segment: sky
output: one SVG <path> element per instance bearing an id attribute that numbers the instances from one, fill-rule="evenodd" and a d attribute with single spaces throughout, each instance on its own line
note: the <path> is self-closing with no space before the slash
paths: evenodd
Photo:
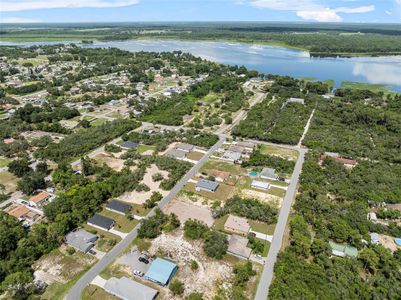
<path id="1" fill-rule="evenodd" d="M 0 23 L 67 22 L 137 22 L 148 21 L 152 22 L 159 21 L 287 21 L 328 22 L 401 23 L 401 0 L 0 0 Z"/>

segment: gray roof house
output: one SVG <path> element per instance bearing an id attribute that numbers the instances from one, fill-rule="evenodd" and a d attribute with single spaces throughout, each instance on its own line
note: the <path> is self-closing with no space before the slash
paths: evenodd
<path id="1" fill-rule="evenodd" d="M 232 162 L 236 162 L 240 160 L 242 155 L 241 154 L 240 152 L 236 152 L 230 151 L 228 150 L 227 152 L 226 150 L 221 158 L 224 160 L 226 160 Z"/>
<path id="2" fill-rule="evenodd" d="M 183 159 L 187 156 L 186 155 L 187 152 L 181 150 L 175 149 L 171 149 L 164 155 L 178 159 Z"/>
<path id="3" fill-rule="evenodd" d="M 139 145 L 138 143 L 130 141 L 125 141 L 121 146 L 122 148 L 131 149 L 136 149 Z"/>
<path id="4" fill-rule="evenodd" d="M 229 239 L 227 253 L 231 254 L 240 258 L 247 259 L 250 257 L 252 251 L 251 249 L 247 247 L 248 243 L 248 238 L 234 234 L 232 234 Z"/>
<path id="5" fill-rule="evenodd" d="M 94 243 L 97 239 L 98 237 L 94 234 L 90 233 L 83 229 L 78 229 L 69 233 L 65 236 L 65 240 L 66 244 L 67 244 L 75 249 L 84 253 L 88 252 L 94 245 Z"/>
<path id="6" fill-rule="evenodd" d="M 275 172 L 275 170 L 271 168 L 263 168 L 262 172 L 260 174 L 260 178 L 266 179 L 277 180 L 278 176 Z"/>
<path id="7" fill-rule="evenodd" d="M 104 288 L 107 292 L 121 299 L 126 300 L 151 300 L 155 299 L 158 294 L 157 290 L 127 278 L 127 277 L 118 278 L 112 277 L 105 282 Z"/>
<path id="8" fill-rule="evenodd" d="M 301 98 L 296 98 L 292 97 L 288 99 L 287 102 L 288 103 L 294 103 L 305 104 L 305 100 Z"/>
<path id="9" fill-rule="evenodd" d="M 87 222 L 87 224 L 100 229 L 105 230 L 109 230 L 114 226 L 115 222 L 114 220 L 98 214 L 95 214 L 94 216 L 90 218 Z"/>
<path id="10" fill-rule="evenodd" d="M 199 192 L 200 190 L 211 192 L 215 192 L 219 186 L 219 184 L 213 181 L 207 180 L 202 180 L 204 179 L 200 180 L 196 183 L 196 185 L 195 190 Z"/>
<path id="11" fill-rule="evenodd" d="M 114 200 L 112 200 L 106 204 L 106 209 L 107 209 L 114 212 L 125 215 L 130 209 L 131 207 L 130 205 L 120 201 Z"/>
<path id="12" fill-rule="evenodd" d="M 190 144 L 184 143 L 180 143 L 175 146 L 175 147 L 178 151 L 179 150 L 186 152 L 189 152 L 193 150 L 194 150 L 195 146 Z"/>

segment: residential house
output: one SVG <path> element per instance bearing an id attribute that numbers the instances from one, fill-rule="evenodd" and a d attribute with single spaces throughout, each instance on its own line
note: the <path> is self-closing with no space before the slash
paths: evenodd
<path id="1" fill-rule="evenodd" d="M 42 191 L 36 195 L 29 198 L 29 205 L 38 209 L 40 209 L 42 210 L 45 205 L 49 203 L 49 202 L 52 197 L 53 196 L 46 191 Z"/>
<path id="2" fill-rule="evenodd" d="M 267 190 L 269 189 L 270 185 L 269 183 L 255 180 L 253 180 L 251 184 L 251 187 L 256 189 L 260 189 Z"/>
<path id="3" fill-rule="evenodd" d="M 125 141 L 121 146 L 122 148 L 129 149 L 136 149 L 139 145 L 138 143 L 130 141 Z"/>
<path id="4" fill-rule="evenodd" d="M 379 244 L 380 240 L 379 242 L 379 237 L 378 233 L 374 232 L 373 232 L 371 233 L 370 234 L 371 242 L 374 246 L 375 245 Z"/>
<path id="5" fill-rule="evenodd" d="M 87 222 L 87 224 L 100 229 L 103 230 L 109 231 L 115 225 L 115 221 L 114 220 L 104 216 L 97 214 L 94 215 L 94 216 L 90 218 Z"/>
<path id="6" fill-rule="evenodd" d="M 24 223 L 24 225 L 30 226 L 31 225 L 40 218 L 40 215 L 36 212 L 23 205 L 19 204 L 7 211 L 8 214 L 16 218 Z"/>
<path id="7" fill-rule="evenodd" d="M 204 191 L 211 192 L 215 192 L 219 186 L 219 184 L 213 181 L 207 180 L 201 179 L 203 180 L 200 180 L 196 183 L 195 190 L 199 192 L 199 191 L 203 190 Z"/>
<path id="8" fill-rule="evenodd" d="M 158 294 L 157 290 L 125 277 L 118 278 L 114 277 L 109 278 L 104 285 L 105 292 L 106 291 L 112 295 L 124 300 L 154 300 Z"/>
<path id="9" fill-rule="evenodd" d="M 275 173 L 275 169 L 271 168 L 263 168 L 263 169 L 259 176 L 263 179 L 273 180 L 277 180 L 278 179 L 278 175 Z"/>
<path id="10" fill-rule="evenodd" d="M 329 244 L 332 249 L 332 254 L 335 256 L 352 258 L 356 258 L 358 254 L 358 250 L 354 247 L 347 245 L 340 244 L 330 241 Z"/>
<path id="11" fill-rule="evenodd" d="M 211 170 L 210 170 L 209 174 L 215 178 L 217 182 L 223 182 L 227 180 L 230 176 L 230 173 L 228 172 L 222 171 L 215 169 Z"/>
<path id="12" fill-rule="evenodd" d="M 131 207 L 129 204 L 119 201 L 115 200 L 112 200 L 106 204 L 106 209 L 123 215 L 130 211 Z"/>
<path id="13" fill-rule="evenodd" d="M 367 219 L 373 222 L 376 222 L 377 221 L 377 217 L 375 212 L 369 212 L 367 215 Z"/>
<path id="14" fill-rule="evenodd" d="M 250 257 L 252 251 L 251 249 L 247 247 L 248 243 L 248 238 L 234 234 L 232 234 L 229 239 L 228 242 L 228 246 L 227 253 L 231 254 L 240 258 L 247 259 Z"/>
<path id="15" fill-rule="evenodd" d="M 169 149 L 171 150 L 167 151 L 165 155 L 171 157 L 178 159 L 185 159 L 186 157 L 187 152 L 181 150 L 175 149 Z"/>
<path id="16" fill-rule="evenodd" d="M 238 217 L 230 214 L 227 220 L 224 225 L 224 230 L 230 232 L 245 236 L 248 234 L 251 228 L 246 218 Z"/>
<path id="17" fill-rule="evenodd" d="M 288 103 L 298 103 L 303 105 L 305 104 L 305 100 L 301 98 L 296 98 L 292 97 L 290 98 L 285 102 Z"/>
<path id="18" fill-rule="evenodd" d="M 78 229 L 69 233 L 65 236 L 65 242 L 70 246 L 81 252 L 85 253 L 89 251 L 94 245 L 98 237 L 94 234 L 90 233 L 83 229 Z"/>
<path id="19" fill-rule="evenodd" d="M 175 149 L 189 153 L 190 152 L 194 150 L 195 146 L 190 144 L 184 143 L 180 143 L 175 146 Z"/>
<path id="20" fill-rule="evenodd" d="M 228 161 L 232 163 L 241 163 L 241 159 L 242 155 L 240 152 L 235 152 L 228 150 L 226 151 L 225 151 L 221 157 L 222 160 Z"/>

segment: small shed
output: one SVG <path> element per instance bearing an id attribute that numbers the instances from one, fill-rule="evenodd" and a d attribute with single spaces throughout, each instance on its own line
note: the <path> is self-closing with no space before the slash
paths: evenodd
<path id="1" fill-rule="evenodd" d="M 176 264 L 170 261 L 160 258 L 156 258 L 152 263 L 149 269 L 145 274 L 145 278 L 160 285 L 165 286 L 167 285 L 176 272 L 178 268 Z"/>

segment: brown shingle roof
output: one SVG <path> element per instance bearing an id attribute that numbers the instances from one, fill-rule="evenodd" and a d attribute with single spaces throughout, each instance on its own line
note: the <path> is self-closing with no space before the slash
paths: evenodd
<path id="1" fill-rule="evenodd" d="M 51 195 L 48 192 L 44 191 L 43 191 L 38 194 L 34 196 L 32 196 L 29 200 L 29 201 L 36 203 L 40 202 L 48 198 Z"/>

